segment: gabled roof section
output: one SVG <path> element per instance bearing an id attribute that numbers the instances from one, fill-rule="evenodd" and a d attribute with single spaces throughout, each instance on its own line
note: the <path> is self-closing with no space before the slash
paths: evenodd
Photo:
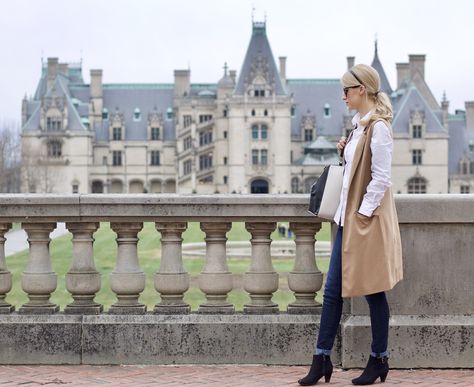
<path id="1" fill-rule="evenodd" d="M 410 85 L 397 105 L 394 119 L 392 125 L 394 132 L 402 133 L 409 131 L 409 126 L 411 111 L 416 110 L 424 112 L 426 125 L 426 131 L 430 133 L 443 133 L 448 134 L 448 132 L 441 122 L 436 111 L 433 110 L 413 82 Z"/>
<path id="2" fill-rule="evenodd" d="M 266 33 L 266 22 L 252 22 L 252 35 L 234 92 L 237 95 L 245 95 L 248 84 L 251 84 L 254 78 L 259 75 L 263 75 L 267 83 L 273 87 L 273 92 L 277 95 L 287 95 L 286 90 L 281 80 L 280 76 Z"/>
<path id="3" fill-rule="evenodd" d="M 391 95 L 393 90 L 392 89 L 389 82 L 383 67 L 380 60 L 378 56 L 378 44 L 377 40 L 375 40 L 375 44 L 374 57 L 371 66 L 376 69 L 379 74 L 381 83 L 381 90 L 386 93 L 390 96 Z"/>

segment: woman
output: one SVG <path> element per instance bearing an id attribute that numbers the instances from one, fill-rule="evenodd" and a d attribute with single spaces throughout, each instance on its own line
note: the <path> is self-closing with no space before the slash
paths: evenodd
<path id="1" fill-rule="evenodd" d="M 329 383 L 333 368 L 330 357 L 331 351 L 341 318 L 343 297 L 364 296 L 369 304 L 372 336 L 371 352 L 366 366 L 360 377 L 351 380 L 354 385 L 373 384 L 379 377 L 383 383 L 389 371 L 388 358 L 388 337 L 390 313 L 385 291 L 390 289 L 403 278 L 400 230 L 391 187 L 391 166 L 393 146 L 391 123 L 393 115 L 390 100 L 380 89 L 380 77 L 376 70 L 369 65 L 359 64 L 346 71 L 341 80 L 344 92 L 342 97 L 349 109 L 358 111 L 352 119 L 354 127 L 348 138 L 342 137 L 337 146 L 344 160 L 344 174 L 339 206 L 333 220 L 338 224 L 325 285 L 319 333 L 313 356 L 313 361 L 308 374 L 297 382 L 301 385 L 314 385 L 323 375 Z"/>

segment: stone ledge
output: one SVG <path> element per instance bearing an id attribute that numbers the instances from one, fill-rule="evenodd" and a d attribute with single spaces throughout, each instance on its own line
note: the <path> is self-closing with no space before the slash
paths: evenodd
<path id="1" fill-rule="evenodd" d="M 395 315 L 390 317 L 389 343 L 390 367 L 399 368 L 474 368 L 474 315 L 421 315 L 417 316 L 411 315 Z M 342 323 L 342 348 L 341 359 L 343 368 L 365 367 L 370 350 L 371 338 L 370 316 L 351 316 Z"/>
<path id="2" fill-rule="evenodd" d="M 48 316 L 20 315 L 16 313 L 0 316 L 0 364 L 233 364 L 270 364 L 307 365 L 311 363 L 320 320 L 320 315 L 295 315 L 284 313 L 272 315 L 247 315 L 240 313 L 231 315 L 199 314 L 194 312 L 187 315 L 157 315 L 150 313 L 143 315 L 65 315 L 61 313 Z M 335 364 L 339 362 L 339 342 L 336 338 L 333 357 Z"/>
<path id="3" fill-rule="evenodd" d="M 81 364 L 82 316 L 65 316 L 60 314 L 52 315 L 22 315 L 15 313 L 0 316 L 0 364 Z"/>
<path id="4" fill-rule="evenodd" d="M 51 315 L 22 315 L 15 313 L 0 316 L 0 364 L 216 364 L 310 365 L 320 322 L 320 315 L 294 315 L 286 313 L 262 315 L 249 315 L 238 313 L 232 315 L 200 314 L 194 312 L 187 315 L 157 315 L 150 313 L 143 315 L 66 315 L 62 313 Z M 474 355 L 474 315 L 445 315 L 427 316 L 391 315 L 389 345 L 391 368 L 472 368 Z M 369 316 L 344 316 L 333 349 L 333 363 L 345 368 L 364 367 L 370 350 L 371 334 Z"/>

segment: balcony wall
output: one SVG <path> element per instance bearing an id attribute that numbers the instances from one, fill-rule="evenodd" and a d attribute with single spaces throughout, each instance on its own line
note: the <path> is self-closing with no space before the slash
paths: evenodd
<path id="1" fill-rule="evenodd" d="M 310 364 L 318 331 L 321 307 L 315 300 L 315 294 L 322 291 L 323 275 L 316 264 L 314 246 L 323 220 L 307 213 L 308 195 L 269 195 L 87 194 L 67 195 L 0 195 L 0 234 L 4 235 L 14 222 L 20 222 L 29 236 L 29 260 L 21 276 L 21 286 L 29 299 L 24 305 L 10 305 L 5 302 L 12 280 L 4 256 L 4 237 L 0 246 L 0 364 L 124 364 L 233 363 Z M 474 195 L 449 194 L 395 195 L 402 239 L 404 263 L 404 280 L 387 293 L 391 311 L 389 345 L 392 366 L 402 368 L 425 367 L 474 367 L 474 320 L 473 316 L 474 264 L 471 252 L 474 245 Z M 367 304 L 363 297 L 345 299 L 342 319 L 335 345 L 333 360 L 344 367 L 363 367 L 370 352 L 370 323 Z M 227 266 L 226 233 L 236 221 L 243 221 L 251 236 L 251 262 L 243 277 L 243 287 L 251 300 L 238 312 L 227 296 L 233 288 L 232 274 Z M 182 261 L 182 235 L 189 222 L 198 221 L 206 236 L 206 261 L 199 278 L 199 288 L 207 298 L 195 312 L 183 299 L 191 283 Z M 289 221 L 295 236 L 294 268 L 288 275 L 288 285 L 295 299 L 282 312 L 272 298 L 279 287 L 279 275 L 273 266 L 270 235 L 278 221 Z M 111 289 L 116 294 L 116 301 L 107 311 L 93 299 L 101 287 L 102 273 L 98 272 L 94 262 L 93 235 L 101 222 L 108 222 L 117 235 L 116 265 L 110 276 Z M 153 222 L 161 235 L 161 259 L 154 275 L 154 287 L 157 297 L 156 305 L 150 310 L 138 298 L 145 288 L 145 274 L 141 268 L 137 253 L 138 235 L 144 222 Z M 49 247 L 49 233 L 56 227 L 56 222 L 64 222 L 73 235 L 71 267 L 65 277 L 59 276 L 52 269 Z M 59 281 L 64 281 L 74 301 L 62 310 L 50 301 Z"/>

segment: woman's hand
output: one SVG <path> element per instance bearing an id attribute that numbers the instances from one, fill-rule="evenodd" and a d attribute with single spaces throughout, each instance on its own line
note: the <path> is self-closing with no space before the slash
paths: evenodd
<path id="1" fill-rule="evenodd" d="M 346 144 L 347 138 L 344 136 L 342 136 L 339 141 L 337 145 L 336 146 L 339 151 L 339 154 L 341 154 L 341 153 L 344 148 Z"/>

